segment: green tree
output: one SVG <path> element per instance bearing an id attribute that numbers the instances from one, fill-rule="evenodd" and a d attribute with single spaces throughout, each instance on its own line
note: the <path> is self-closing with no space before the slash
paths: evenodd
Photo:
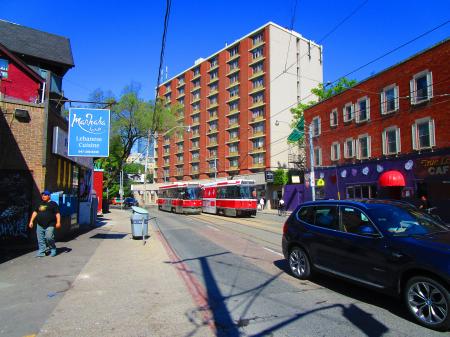
<path id="1" fill-rule="evenodd" d="M 273 184 L 276 185 L 286 185 L 288 182 L 288 176 L 287 172 L 283 169 L 276 169 L 274 173 L 274 180 Z"/>
<path id="2" fill-rule="evenodd" d="M 104 185 L 110 190 L 110 195 L 116 195 L 119 189 L 118 186 L 120 173 L 125 167 L 126 160 L 130 155 L 133 147 L 140 138 L 155 137 L 156 135 L 172 128 L 176 125 L 176 114 L 180 108 L 179 106 L 165 106 L 161 100 L 153 101 L 146 101 L 140 95 L 140 84 L 132 83 L 124 88 L 120 98 L 116 99 L 110 92 L 104 92 L 100 89 L 95 90 L 90 97 L 91 101 L 100 102 L 108 102 L 113 103 L 111 109 L 110 155 L 106 158 L 97 159 L 96 166 L 104 169 L 105 173 Z"/>

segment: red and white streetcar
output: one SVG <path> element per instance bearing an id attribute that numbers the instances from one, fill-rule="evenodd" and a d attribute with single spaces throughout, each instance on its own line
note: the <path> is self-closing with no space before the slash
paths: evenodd
<path id="1" fill-rule="evenodd" d="M 197 183 L 177 182 L 179 183 L 173 183 L 160 187 L 158 193 L 158 209 L 183 214 L 200 214 L 202 210 L 202 201 L 200 197 L 201 191 L 201 185 Z"/>
<path id="2" fill-rule="evenodd" d="M 206 184 L 202 186 L 203 212 L 215 214 L 223 214 L 229 216 L 235 216 L 248 215 L 246 216 L 256 215 L 257 205 L 255 183 L 253 180 L 227 180 L 229 181 L 214 182 Z"/>

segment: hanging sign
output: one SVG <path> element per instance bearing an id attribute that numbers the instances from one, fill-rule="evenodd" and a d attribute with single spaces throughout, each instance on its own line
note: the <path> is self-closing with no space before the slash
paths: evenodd
<path id="1" fill-rule="evenodd" d="M 110 117 L 110 110 L 106 109 L 72 108 L 69 111 L 69 125 L 68 152 L 68 156 L 87 157 L 109 157 L 109 152 Z"/>

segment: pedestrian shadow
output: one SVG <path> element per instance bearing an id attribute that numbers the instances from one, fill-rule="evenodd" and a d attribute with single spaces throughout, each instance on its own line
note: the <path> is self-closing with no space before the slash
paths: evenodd
<path id="1" fill-rule="evenodd" d="M 405 307 L 403 306 L 402 302 L 398 299 L 389 295 L 381 293 L 352 282 L 329 275 L 318 273 L 314 273 L 309 281 L 319 286 L 361 302 L 382 308 L 401 318 L 412 322 Z M 286 259 L 274 261 L 275 266 L 295 279 L 290 270 L 287 260 Z"/>
<path id="2" fill-rule="evenodd" d="M 90 237 L 90 239 L 111 239 L 115 240 L 122 239 L 129 235 L 128 233 L 98 233 Z"/>

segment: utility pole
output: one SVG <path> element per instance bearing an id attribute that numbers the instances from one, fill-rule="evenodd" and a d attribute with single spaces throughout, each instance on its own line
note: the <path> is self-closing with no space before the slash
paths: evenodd
<path id="1" fill-rule="evenodd" d="M 215 180 L 217 180 L 217 155 L 214 159 L 214 166 Z"/>
<path id="2" fill-rule="evenodd" d="M 149 162 L 148 164 L 149 155 L 149 151 L 151 134 L 151 130 L 149 128 L 148 133 L 147 141 L 146 156 L 145 160 L 144 179 L 144 196 L 143 201 L 144 199 L 144 205 L 146 205 L 147 201 L 147 182 L 148 168 Z"/>
<path id="3" fill-rule="evenodd" d="M 314 163 L 314 156 L 313 137 L 313 125 L 312 122 L 309 126 L 309 136 L 310 156 L 310 183 L 312 194 L 312 201 L 315 201 L 315 182 Z"/>

